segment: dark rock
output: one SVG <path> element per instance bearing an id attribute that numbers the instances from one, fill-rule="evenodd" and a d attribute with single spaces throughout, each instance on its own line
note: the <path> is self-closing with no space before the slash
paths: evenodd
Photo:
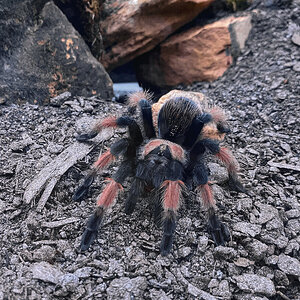
<path id="1" fill-rule="evenodd" d="M 55 106 L 60 106 L 71 97 L 71 93 L 69 92 L 65 92 L 55 97 L 50 99 L 50 105 Z"/>
<path id="2" fill-rule="evenodd" d="M 258 203 L 256 206 L 259 208 L 259 214 L 258 219 L 254 220 L 259 224 L 264 224 L 271 220 L 276 216 L 278 216 L 278 213 L 276 209 L 272 206 L 271 205 Z"/>
<path id="3" fill-rule="evenodd" d="M 5 28 L 0 32 L 6 32 L 0 53 L 0 97 L 10 102 L 27 101 L 34 103 L 46 103 L 52 98 L 66 91 L 76 95 L 92 96 L 98 94 L 105 99 L 111 99 L 113 95 L 112 88 L 112 82 L 102 66 L 91 54 L 81 37 L 54 3 L 50 2 L 44 5 L 45 1 L 35 1 L 31 0 L 23 1 L 18 1 L 13 2 L 7 1 L 2 9 L 1 26 Z M 17 18 L 21 21 L 16 22 Z"/>
<path id="4" fill-rule="evenodd" d="M 193 295 L 191 296 L 198 298 L 196 299 L 211 300 L 216 300 L 216 298 L 210 294 L 204 291 L 199 289 L 193 285 L 192 284 L 188 284 L 187 290 L 188 294 Z"/>
<path id="5" fill-rule="evenodd" d="M 230 290 L 229 282 L 226 280 L 220 280 L 222 281 L 218 282 L 218 286 L 214 288 L 213 287 L 210 291 L 213 295 L 225 300 L 226 299 L 232 299 L 232 294 Z"/>
<path id="6" fill-rule="evenodd" d="M 279 270 L 275 270 L 275 280 L 278 285 L 284 286 L 288 286 L 289 284 L 289 280 L 286 274 L 283 272 Z"/>
<path id="7" fill-rule="evenodd" d="M 53 261 L 54 258 L 56 253 L 56 250 L 50 246 L 46 245 L 43 245 L 42 247 L 34 251 L 33 255 L 33 259 L 36 261 L 45 261 L 49 262 Z"/>
<path id="8" fill-rule="evenodd" d="M 226 169 L 226 168 L 223 167 L 216 163 L 210 163 L 209 162 L 208 167 L 210 171 L 211 180 L 215 181 L 220 184 L 221 184 L 228 180 L 228 173 Z"/>
<path id="9" fill-rule="evenodd" d="M 236 257 L 237 255 L 237 251 L 234 249 L 230 247 L 219 246 L 215 248 L 214 251 L 215 256 L 220 259 L 231 259 Z"/>
<path id="10" fill-rule="evenodd" d="M 165 292 L 162 290 L 151 289 L 150 292 L 150 299 L 157 300 L 157 299 L 166 300 L 170 300 L 171 298 L 167 296 Z"/>
<path id="11" fill-rule="evenodd" d="M 32 144 L 33 144 L 33 140 L 28 136 L 23 136 L 23 139 L 19 141 L 15 141 L 11 143 L 10 147 L 13 152 L 21 152 L 25 151 L 28 146 Z"/>
<path id="12" fill-rule="evenodd" d="M 60 0 L 54 0 L 55 4 L 61 9 L 75 28 L 81 35 L 91 50 L 92 54 L 98 59 L 100 59 L 103 53 L 103 41 L 101 33 L 101 29 L 99 25 L 101 13 L 101 7 L 104 1 L 103 0 L 93 1 L 92 2 L 86 1 Z"/>

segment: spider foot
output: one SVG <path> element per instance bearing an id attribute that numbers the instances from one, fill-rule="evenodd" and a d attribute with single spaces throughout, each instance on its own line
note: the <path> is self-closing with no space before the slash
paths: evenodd
<path id="1" fill-rule="evenodd" d="M 76 136 L 76 140 L 80 142 L 84 142 L 89 140 L 97 136 L 98 132 L 94 131 L 89 132 L 91 133 L 83 134 Z"/>
<path id="2" fill-rule="evenodd" d="M 132 214 L 136 205 L 136 201 L 126 201 L 125 206 L 125 213 L 128 215 Z"/>
<path id="3" fill-rule="evenodd" d="M 242 184 L 238 179 L 236 176 L 230 175 L 229 176 L 229 181 L 228 179 L 229 186 L 231 189 L 237 192 L 246 193 L 244 194 L 249 194 L 248 192 Z"/>
<path id="4" fill-rule="evenodd" d="M 211 235 L 214 242 L 217 246 L 221 246 L 220 245 L 224 246 L 226 242 L 230 240 L 230 233 L 227 226 L 219 220 L 217 216 L 214 214 L 209 217 L 208 226 L 208 231 Z"/>
<path id="5" fill-rule="evenodd" d="M 90 246 L 93 242 L 97 236 L 98 230 L 99 227 L 103 218 L 103 214 L 104 212 L 103 210 L 100 206 L 96 211 L 89 219 L 87 223 L 87 227 L 84 232 L 82 236 L 80 247 L 81 251 L 86 251 Z"/>
<path id="6" fill-rule="evenodd" d="M 162 238 L 162 240 L 160 246 L 160 254 L 163 256 L 167 256 L 170 252 L 172 247 L 173 241 L 173 235 L 166 235 L 164 234 Z"/>
<path id="7" fill-rule="evenodd" d="M 163 224 L 163 235 L 160 247 L 160 252 L 162 256 L 165 256 L 169 254 L 172 247 L 173 241 L 173 235 L 175 231 L 176 225 L 176 216 L 174 211 L 170 210 L 169 210 L 165 212 Z"/>
<path id="8" fill-rule="evenodd" d="M 77 189 L 72 197 L 73 201 L 80 201 L 87 195 L 89 188 L 93 182 L 94 180 L 94 174 L 90 174 L 85 178 L 83 183 Z"/>

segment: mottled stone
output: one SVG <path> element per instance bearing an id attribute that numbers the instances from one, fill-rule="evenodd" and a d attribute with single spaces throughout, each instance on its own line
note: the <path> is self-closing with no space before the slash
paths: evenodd
<path id="1" fill-rule="evenodd" d="M 219 246 L 214 249 L 214 254 L 217 258 L 226 259 L 231 259 L 236 257 L 237 255 L 237 251 L 234 249 L 230 247 Z"/>
<path id="2" fill-rule="evenodd" d="M 280 270 L 281 270 L 288 275 L 300 276 L 300 263 L 298 259 L 290 257 L 290 256 L 284 254 L 280 254 L 279 257 L 278 262 L 278 266 Z"/>
<path id="3" fill-rule="evenodd" d="M 253 224 L 245 222 L 239 222 L 235 224 L 234 223 L 233 230 L 236 231 L 237 231 L 242 233 L 246 235 L 251 235 L 249 236 L 254 237 L 259 234 L 261 230 L 261 226 L 256 224 Z"/>
<path id="4" fill-rule="evenodd" d="M 275 287 L 273 282 L 268 278 L 261 276 L 260 276 L 253 274 L 245 274 L 238 276 L 234 276 L 234 278 L 239 289 L 246 292 L 255 293 L 259 293 L 268 296 L 274 296 L 276 293 Z"/>
<path id="5" fill-rule="evenodd" d="M 49 262 L 53 260 L 55 256 L 56 252 L 56 250 L 50 246 L 46 245 L 43 245 L 42 247 L 34 251 L 33 255 L 33 259 L 37 261 L 47 261 Z"/>
<path id="6" fill-rule="evenodd" d="M 34 279 L 38 279 L 43 281 L 45 282 L 49 282 L 57 285 L 64 274 L 60 269 L 46 262 L 41 262 L 39 263 L 34 263 L 31 269 L 32 273 Z"/>
<path id="7" fill-rule="evenodd" d="M 4 29 L 6 33 L 3 47 L 1 42 L 0 57 L 0 98 L 4 98 L 8 102 L 14 102 L 25 101 L 33 103 L 48 103 L 50 99 L 68 91 L 75 95 L 90 96 L 97 94 L 108 101 L 113 97 L 112 81 L 103 67 L 92 54 L 80 35 L 73 27 L 59 8 L 51 1 L 35 1 L 31 0 L 19 1 L 4 1 L 5 5 L 1 8 L 7 14 L 2 14 L 9 20 L 2 20 L 1 24 L 7 24 Z M 1 53 L 3 48 L 8 50 Z M 20 28 L 24 32 L 19 32 Z"/>
<path id="8" fill-rule="evenodd" d="M 193 285 L 192 284 L 188 284 L 187 292 L 191 295 L 197 298 L 197 299 L 210 300 L 216 300 L 216 298 L 210 294 L 200 289 L 199 289 Z"/>
<path id="9" fill-rule="evenodd" d="M 256 223 L 260 224 L 264 224 L 271 220 L 277 215 L 278 215 L 278 212 L 276 208 L 270 205 L 264 204 L 256 204 L 259 210 L 259 216 L 257 220 L 256 219 Z"/>
<path id="10" fill-rule="evenodd" d="M 256 259 L 259 260 L 263 258 L 267 252 L 268 251 L 268 247 L 267 245 L 263 243 L 258 240 L 254 239 L 253 241 L 247 244 L 247 248 L 252 256 Z"/>
<path id="11" fill-rule="evenodd" d="M 137 298 L 142 298 L 144 291 L 147 287 L 147 281 L 145 277 L 143 277 L 139 276 L 134 278 L 124 277 L 119 278 L 112 281 L 107 289 L 107 298 L 108 300 L 119 299 L 131 299 L 131 295 L 132 295 Z"/>

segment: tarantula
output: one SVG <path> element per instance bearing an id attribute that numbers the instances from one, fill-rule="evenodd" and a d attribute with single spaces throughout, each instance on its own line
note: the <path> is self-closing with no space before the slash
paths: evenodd
<path id="1" fill-rule="evenodd" d="M 111 116 L 97 122 L 93 129 L 88 133 L 77 136 L 78 141 L 82 142 L 92 139 L 105 128 L 128 127 L 128 137 L 119 140 L 111 145 L 110 149 L 99 157 L 90 172 L 76 191 L 73 197 L 74 201 L 79 201 L 87 194 L 96 174 L 105 168 L 119 156 L 123 156 L 120 166 L 98 198 L 96 210 L 88 220 L 80 245 L 82 251 L 87 250 L 96 237 L 105 211 L 113 204 L 119 192 L 123 189 L 122 185 L 127 177 L 133 177 L 128 197 L 125 201 L 125 212 L 131 215 L 139 198 L 147 191 L 154 191 L 154 215 L 157 219 L 162 213 L 162 220 L 163 234 L 160 247 L 161 255 L 166 255 L 171 251 L 176 222 L 176 216 L 184 191 L 192 191 L 196 189 L 201 198 L 208 214 L 208 230 L 216 245 L 223 245 L 231 237 L 226 225 L 219 221 L 216 212 L 215 201 L 208 180 L 209 171 L 205 163 L 206 152 L 213 154 L 226 166 L 229 174 L 229 183 L 237 191 L 246 192 L 238 177 L 238 164 L 231 151 L 219 145 L 229 131 L 227 125 L 224 111 L 218 107 L 208 107 L 205 95 L 199 93 L 174 90 L 160 98 L 158 102 L 152 105 L 146 92 L 139 92 L 129 96 L 129 108 L 127 114 L 119 117 Z M 138 108 L 138 119 L 134 119 Z"/>

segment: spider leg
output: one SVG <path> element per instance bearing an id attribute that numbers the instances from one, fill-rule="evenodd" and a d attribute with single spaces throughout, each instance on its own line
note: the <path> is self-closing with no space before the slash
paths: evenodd
<path id="1" fill-rule="evenodd" d="M 199 135 L 205 124 L 210 122 L 211 120 L 212 122 L 212 117 L 210 114 L 206 113 L 203 113 L 195 117 L 194 118 L 190 126 L 187 130 L 185 134 L 185 139 L 182 145 L 188 148 L 192 147 L 195 143 Z"/>
<path id="2" fill-rule="evenodd" d="M 128 150 L 129 140 L 127 139 L 121 139 L 113 144 L 110 149 L 100 156 L 96 162 L 94 164 L 91 171 L 89 173 L 85 178 L 82 184 L 78 187 L 73 196 L 73 200 L 76 201 L 80 201 L 87 195 L 89 188 L 92 184 L 96 175 L 105 168 L 107 167 L 115 160 L 117 156 L 123 153 Z"/>
<path id="3" fill-rule="evenodd" d="M 115 158 L 121 154 L 124 154 L 125 157 L 134 159 L 136 156 L 136 148 L 143 142 L 143 137 L 139 126 L 133 118 L 127 116 L 123 116 L 118 118 L 112 117 L 107 118 L 100 122 L 99 128 L 106 128 L 110 126 L 128 127 L 129 139 L 122 139 L 113 144 L 109 150 L 99 157 L 99 159 L 95 162 L 91 171 L 87 176 L 84 181 L 82 185 L 77 189 L 73 197 L 73 201 L 80 201 L 87 194 L 88 190 L 92 183 L 97 173 L 102 170 L 109 165 Z M 105 126 L 102 124 L 106 124 Z"/>
<path id="4" fill-rule="evenodd" d="M 145 181 L 137 177 L 135 177 L 133 181 L 130 189 L 129 194 L 125 202 L 125 213 L 129 215 L 130 214 L 133 212 L 137 202 L 138 198 L 141 197 L 142 193 L 144 192 L 145 186 Z"/>
<path id="5" fill-rule="evenodd" d="M 197 187 L 197 189 L 200 193 L 203 203 L 203 204 L 206 209 L 208 213 L 208 231 L 211 235 L 213 240 L 216 245 L 224 245 L 230 238 L 230 234 L 228 229 L 226 225 L 221 222 L 218 218 L 216 213 L 215 202 L 211 188 L 208 183 L 208 176 L 207 169 L 201 157 L 196 165 L 192 173 L 194 183 Z"/>
<path id="6" fill-rule="evenodd" d="M 150 103 L 145 99 L 141 99 L 139 102 L 139 104 L 141 111 L 144 128 L 145 133 L 148 138 L 154 138 L 156 135 L 153 123 L 152 110 Z"/>
<path id="7" fill-rule="evenodd" d="M 203 147 L 207 149 L 221 161 L 226 167 L 228 171 L 229 179 L 229 187 L 236 191 L 239 192 L 247 193 L 247 191 L 239 180 L 238 175 L 239 165 L 237 161 L 230 150 L 229 149 L 224 147 L 220 147 L 219 143 L 216 141 L 209 139 L 204 139 L 200 141 L 193 147 L 193 152 L 195 148 L 198 152 L 197 148 L 203 148 Z"/>
<path id="8" fill-rule="evenodd" d="M 183 165 L 179 161 L 171 160 L 169 167 L 169 174 L 167 174 L 167 180 L 164 181 L 161 186 L 163 190 L 163 194 L 162 201 L 164 213 L 163 214 L 163 234 L 160 246 L 160 252 L 162 256 L 168 255 L 172 247 L 173 241 L 173 236 L 175 231 L 176 225 L 176 215 L 179 208 L 183 190 L 184 186 L 183 180 Z"/>
<path id="9" fill-rule="evenodd" d="M 80 247 L 81 251 L 86 251 L 90 246 L 97 236 L 98 230 L 101 223 L 103 219 L 104 214 L 107 209 L 113 205 L 118 195 L 120 190 L 123 190 L 122 184 L 125 180 L 132 172 L 134 166 L 132 159 L 123 161 L 118 170 L 113 177 L 109 179 L 110 182 L 108 183 L 100 195 L 97 201 L 97 206 L 95 211 L 88 220 L 86 228 L 82 236 Z"/>
<path id="10" fill-rule="evenodd" d="M 229 176 L 229 184 L 230 188 L 238 192 L 240 192 L 248 194 L 247 190 L 245 188 L 239 180 L 237 172 L 238 172 L 238 164 L 231 151 L 225 147 L 221 147 L 216 155 L 225 165 L 227 168 Z"/>
<path id="11" fill-rule="evenodd" d="M 133 119 L 127 116 L 123 116 L 116 120 L 117 125 L 121 127 L 128 126 L 129 138 L 118 141 L 111 146 L 109 153 L 115 156 L 122 154 L 124 155 L 124 160 L 117 171 L 106 186 L 100 195 L 97 201 L 97 207 L 93 215 L 89 219 L 87 223 L 87 227 L 83 234 L 80 247 L 82 251 L 87 250 L 96 237 L 100 225 L 105 211 L 112 206 L 118 195 L 119 191 L 123 189 L 122 184 L 127 177 L 131 175 L 135 167 L 136 161 L 136 150 L 143 140 L 142 134 L 139 126 Z M 100 166 L 102 161 L 101 156 L 100 158 Z M 99 163 L 96 162 L 98 167 Z"/>
<path id="12" fill-rule="evenodd" d="M 94 127 L 92 128 L 90 132 L 76 136 L 77 141 L 82 142 L 88 141 L 98 135 L 103 129 L 108 128 L 116 128 L 117 126 L 117 119 L 115 116 L 111 116 L 97 122 L 96 123 Z"/>
<path id="13" fill-rule="evenodd" d="M 129 133 L 130 137 L 131 135 L 135 141 L 138 142 L 142 143 L 143 139 L 142 134 L 138 125 L 134 119 L 128 116 L 122 116 L 118 118 L 114 116 L 110 116 L 100 121 L 98 121 L 89 133 L 79 135 L 75 138 L 80 142 L 83 142 L 88 140 L 94 137 L 102 131 L 103 129 L 108 128 L 128 127 Z"/>

